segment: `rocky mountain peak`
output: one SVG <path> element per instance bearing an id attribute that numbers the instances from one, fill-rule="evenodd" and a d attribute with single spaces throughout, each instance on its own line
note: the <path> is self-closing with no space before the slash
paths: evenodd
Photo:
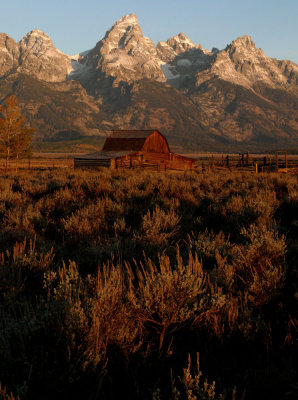
<path id="1" fill-rule="evenodd" d="M 202 49 L 202 45 L 195 45 L 184 33 L 180 32 L 179 34 L 169 38 L 166 42 L 162 41 L 158 42 L 157 46 L 157 50 L 158 54 L 162 61 L 168 63 L 174 60 L 178 56 L 189 51 L 198 49 Z"/>
<path id="2" fill-rule="evenodd" d="M 132 13 L 130 14 L 128 14 L 120 18 L 113 26 L 113 27 L 118 26 L 129 26 L 138 25 L 138 19 L 136 15 Z"/>
<path id="3" fill-rule="evenodd" d="M 236 40 L 232 41 L 231 46 L 238 47 L 249 47 L 256 48 L 255 44 L 252 39 L 251 36 L 247 35 L 243 35 L 245 36 L 239 37 Z"/>
<path id="4" fill-rule="evenodd" d="M 20 56 L 19 63 L 19 68 L 22 72 L 32 74 L 38 78 L 48 82 L 61 82 L 66 80 L 69 72 L 72 68 L 70 58 L 57 49 L 55 47 L 52 41 L 48 35 L 39 29 L 35 29 L 26 34 L 19 43 Z"/>
<path id="5" fill-rule="evenodd" d="M 0 51 L 1 51 L 9 53 L 16 51 L 17 51 L 18 47 L 18 45 L 14 39 L 9 36 L 5 33 L 0 33 Z"/>
<path id="6" fill-rule="evenodd" d="M 266 56 L 261 48 L 257 49 L 255 44 L 250 36 L 246 35 L 236 39 L 222 51 L 216 53 L 211 68 L 211 72 L 222 79 L 244 87 L 249 88 L 254 90 L 260 86 L 266 86 L 272 88 L 286 88 L 291 91 L 298 92 L 294 86 L 290 87 L 293 83 L 297 82 L 297 73 L 294 66 L 286 65 L 279 62 L 279 61 Z"/>
<path id="7" fill-rule="evenodd" d="M 230 54 L 237 54 L 240 56 L 238 57 L 246 58 L 250 56 L 251 54 L 253 55 L 260 56 L 264 56 L 262 49 L 257 49 L 255 44 L 252 39 L 251 36 L 245 35 L 241 37 L 239 37 L 233 41 L 227 46 L 225 50 Z"/>
<path id="8" fill-rule="evenodd" d="M 0 32 L 0 44 L 1 48 L 5 46 L 6 48 L 7 42 L 12 42 L 16 45 L 17 44 L 14 39 L 9 36 L 5 33 L 4 32 Z"/>
<path id="9" fill-rule="evenodd" d="M 99 42 L 101 49 L 101 54 L 109 54 L 113 52 L 118 49 L 123 50 L 128 54 L 132 56 L 139 56 L 143 57 L 146 53 L 150 53 L 152 56 L 156 55 L 156 51 L 154 43 L 148 38 L 144 36 L 140 27 L 138 21 L 137 17 L 133 14 L 128 14 L 118 20 L 106 34 L 103 40 Z"/>
<path id="10" fill-rule="evenodd" d="M 38 52 L 49 47 L 54 47 L 52 41 L 48 35 L 42 31 L 37 29 L 36 29 L 27 33 L 20 42 L 20 46 L 23 50 L 28 49 L 32 50 L 33 51 Z"/>
<path id="11" fill-rule="evenodd" d="M 10 37 L 5 33 L 0 33 L 0 76 L 1 76 L 5 74 L 13 68 L 17 67 L 18 63 L 19 51 L 18 45 L 15 41 L 15 40 Z"/>
<path id="12" fill-rule="evenodd" d="M 171 47 L 177 52 L 185 51 L 190 49 L 191 48 L 195 47 L 195 45 L 184 33 L 180 32 L 178 35 L 171 37 L 173 38 L 168 39 L 166 43 Z"/>
<path id="13" fill-rule="evenodd" d="M 43 31 L 39 29 L 33 29 L 26 34 L 23 39 L 26 38 L 34 37 L 41 38 L 45 38 L 47 40 L 51 40 L 49 36 Z"/>
<path id="14" fill-rule="evenodd" d="M 152 40 L 144 36 L 138 22 L 138 20 L 135 14 L 128 14 L 118 20 L 106 34 L 103 40 L 99 41 L 96 46 L 89 54 L 87 64 L 96 70 L 101 70 L 106 76 L 110 76 L 114 78 L 114 83 L 116 84 L 121 81 L 129 82 L 133 80 L 144 78 L 164 80 L 162 71 L 159 65 L 160 61 L 157 54 L 156 48 Z"/>

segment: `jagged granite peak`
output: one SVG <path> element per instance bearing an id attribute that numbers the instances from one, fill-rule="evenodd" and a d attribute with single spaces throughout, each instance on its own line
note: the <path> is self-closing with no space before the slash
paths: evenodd
<path id="1" fill-rule="evenodd" d="M 20 45 L 29 49 L 33 50 L 40 51 L 41 48 L 44 48 L 49 46 L 53 46 L 52 40 L 50 38 L 46 33 L 38 29 L 34 29 L 29 32 L 24 36 L 20 42 Z"/>
<path id="2" fill-rule="evenodd" d="M 39 79 L 49 82 L 61 82 L 66 81 L 69 73 L 72 69 L 71 62 L 71 58 L 55 48 L 52 41 L 48 35 L 41 30 L 35 29 L 26 34 L 19 43 L 19 49 L 20 53 L 19 62 L 19 70 L 24 73 L 32 74 Z"/>
<path id="3" fill-rule="evenodd" d="M 181 87 L 185 79 L 189 79 L 190 76 L 194 76 L 197 72 L 205 68 L 209 63 L 212 52 L 203 49 L 201 44 L 196 44 L 187 37 L 184 33 L 180 32 L 179 34 L 172 37 L 165 42 L 159 42 L 157 45 L 157 49 L 158 55 L 163 62 L 161 67 L 168 82 L 176 87 Z"/>
<path id="4" fill-rule="evenodd" d="M 179 34 L 169 38 L 166 42 L 162 41 L 158 42 L 157 47 L 158 56 L 162 59 L 161 60 L 167 63 L 175 59 L 179 54 L 187 52 L 193 49 L 202 49 L 202 46 L 200 44 L 196 45 L 183 33 L 181 31 Z"/>
<path id="5" fill-rule="evenodd" d="M 16 41 L 8 35 L 5 33 L 0 33 L 0 50 L 3 51 L 11 53 L 11 52 L 15 51 L 18 47 L 18 45 Z"/>
<path id="6" fill-rule="evenodd" d="M 0 33 L 0 76 L 4 75 L 11 70 L 17 67 L 18 66 L 19 50 L 18 43 L 17 45 L 16 41 L 5 33 Z"/>
<path id="7" fill-rule="evenodd" d="M 166 43 L 171 47 L 178 53 L 189 50 L 191 48 L 193 48 L 197 46 L 183 33 L 181 32 L 177 35 L 173 36 L 173 37 L 168 39 Z"/>
<path id="8" fill-rule="evenodd" d="M 239 58 L 244 59 L 248 59 L 252 58 L 254 59 L 257 57 L 265 57 L 263 50 L 261 48 L 257 49 L 255 44 L 251 37 L 252 36 L 245 35 L 243 36 L 238 38 L 230 43 L 225 49 L 225 51 L 229 53 L 234 59 Z"/>
<path id="9" fill-rule="evenodd" d="M 261 84 L 273 88 L 286 88 L 289 90 L 297 92 L 297 86 L 291 84 L 297 82 L 298 72 L 294 63 L 291 64 L 279 61 L 266 56 L 261 48 L 257 49 L 254 42 L 250 36 L 245 35 L 236 39 L 223 50 L 214 52 L 212 60 L 208 68 L 196 74 L 196 85 L 199 86 L 204 82 L 214 78 L 218 78 L 247 88 L 254 89 Z"/>
<path id="10" fill-rule="evenodd" d="M 239 65 L 248 64 L 254 64 L 255 69 L 266 70 L 259 77 L 257 73 L 257 79 L 261 81 L 264 77 L 264 81 L 271 84 L 271 86 L 297 85 L 298 81 L 298 65 L 289 60 L 278 60 L 274 58 L 267 57 L 261 48 L 257 48 L 251 37 L 247 35 L 244 36 L 240 37 L 233 41 L 226 48 L 232 61 L 235 62 L 236 69 L 239 69 Z M 298 88 L 294 87 L 294 91 Z"/>
<path id="11" fill-rule="evenodd" d="M 139 24 L 137 16 L 133 13 L 132 13 L 125 15 L 122 17 L 117 21 L 115 23 L 112 27 L 107 33 L 111 30 L 115 28 L 116 26 L 120 28 L 122 27 L 122 28 L 126 30 L 128 26 L 135 26 L 139 27 Z"/>
<path id="12" fill-rule="evenodd" d="M 104 39 L 103 38 L 102 54 L 110 54 L 116 49 L 121 49 L 131 56 L 135 56 L 146 57 L 150 55 L 152 56 L 156 56 L 156 49 L 154 44 L 151 39 L 144 36 L 138 22 L 137 18 L 134 14 L 130 14 L 123 17 L 115 23 L 111 29 L 107 32 Z"/>
<path id="13" fill-rule="evenodd" d="M 256 47 L 254 41 L 253 41 L 251 36 L 247 35 L 245 35 L 238 37 L 238 38 L 231 42 L 230 46 L 235 47 L 251 47 L 255 49 Z"/>
<path id="14" fill-rule="evenodd" d="M 144 36 L 138 22 L 137 17 L 133 14 L 129 14 L 118 20 L 106 34 L 104 38 L 98 42 L 96 46 L 89 54 L 87 64 L 88 66 L 92 65 L 93 69 L 103 73 L 107 77 L 112 77 L 114 81 L 114 85 L 117 85 L 120 81 L 129 82 L 144 78 L 159 80 L 165 80 L 160 65 L 160 60 L 157 54 L 156 48 L 152 40 Z"/>

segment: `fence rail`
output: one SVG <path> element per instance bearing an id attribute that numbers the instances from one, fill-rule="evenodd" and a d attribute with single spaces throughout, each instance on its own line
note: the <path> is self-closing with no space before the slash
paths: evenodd
<path id="1" fill-rule="evenodd" d="M 276 152 L 275 155 L 266 155 L 261 157 L 253 156 L 247 153 L 236 155 L 230 155 L 218 157 L 206 157 L 197 161 L 195 165 L 195 170 L 198 172 L 250 172 L 254 173 L 265 172 L 290 173 L 294 174 L 298 172 L 298 160 L 295 158 L 291 158 L 287 157 L 287 152 L 283 151 L 284 152 Z"/>
<path id="2" fill-rule="evenodd" d="M 43 170 L 59 168 L 73 168 L 73 159 L 33 159 L 29 160 L 21 160 L 17 162 L 13 161 L 9 161 L 7 170 L 11 171 L 16 170 L 32 170 L 36 169 Z M 5 161 L 0 159 L 0 170 L 5 171 Z"/>
<path id="3" fill-rule="evenodd" d="M 262 172 L 273 172 L 294 174 L 298 174 L 298 160 L 289 158 L 277 160 L 275 156 L 258 157 L 258 158 L 250 156 L 246 158 L 238 156 L 229 156 L 223 157 L 205 157 L 196 161 L 193 166 L 193 168 L 189 168 L 183 161 L 170 161 L 166 162 L 162 161 L 156 163 L 152 162 L 135 162 L 131 164 L 130 162 L 117 162 L 115 167 L 121 169 L 133 169 L 159 171 L 177 171 L 186 170 L 193 171 L 197 173 L 220 173 L 243 172 L 257 173 Z M 25 170 L 50 170 L 58 168 L 74 168 L 74 158 L 35 158 L 30 160 L 20 160 L 17 164 L 14 160 L 9 162 L 8 167 L 8 171 Z M 0 171 L 5 171 L 5 160 L 0 159 Z"/>

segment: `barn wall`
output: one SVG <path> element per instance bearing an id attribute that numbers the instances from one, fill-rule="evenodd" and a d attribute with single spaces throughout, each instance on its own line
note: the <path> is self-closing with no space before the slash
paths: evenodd
<path id="1" fill-rule="evenodd" d="M 142 150 L 145 152 L 167 153 L 171 152 L 170 151 L 167 141 L 159 132 L 156 131 L 148 137 L 145 142 Z"/>

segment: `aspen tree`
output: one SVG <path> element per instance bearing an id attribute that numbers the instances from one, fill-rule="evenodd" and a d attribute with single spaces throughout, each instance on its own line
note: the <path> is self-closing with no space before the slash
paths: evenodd
<path id="1" fill-rule="evenodd" d="M 0 106 L 0 153 L 5 160 L 5 172 L 7 171 L 9 160 L 14 158 L 17 164 L 19 159 L 23 158 L 29 155 L 31 151 L 31 135 L 35 130 L 25 125 L 25 121 L 18 104 L 16 96 L 13 95 L 8 97 L 5 103 L 5 106 Z"/>

